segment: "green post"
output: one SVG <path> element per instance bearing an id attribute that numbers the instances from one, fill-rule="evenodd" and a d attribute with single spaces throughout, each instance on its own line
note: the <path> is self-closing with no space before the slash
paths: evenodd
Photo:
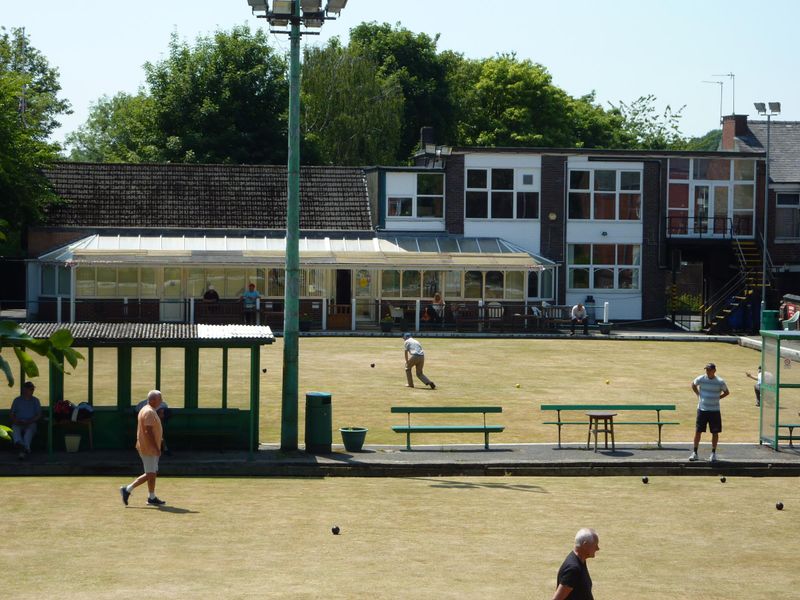
<path id="1" fill-rule="evenodd" d="M 132 347 L 122 346 L 117 349 L 117 408 L 121 412 L 132 406 L 131 398 L 132 390 L 132 377 L 131 373 L 132 361 Z"/>
<path id="2" fill-rule="evenodd" d="M 299 256 L 300 160 L 299 147 L 300 143 L 299 126 L 300 100 L 300 2 L 294 2 L 290 36 L 290 78 L 288 140 L 288 182 L 286 244 L 286 280 L 284 310 L 284 339 L 283 362 L 281 431 L 281 450 L 291 451 L 298 449 L 298 378 L 299 356 L 298 342 L 299 310 Z"/>
<path id="3" fill-rule="evenodd" d="M 259 404 L 260 400 L 260 346 L 256 345 L 251 346 L 250 375 L 250 411 L 249 434 L 249 447 L 248 460 L 252 460 L 254 451 L 257 447 L 258 443 Z"/>
<path id="4" fill-rule="evenodd" d="M 221 392 L 222 396 L 222 408 L 225 409 L 227 408 L 227 398 L 228 376 L 228 348 L 224 347 L 222 350 L 222 388 Z"/>
<path id="5" fill-rule="evenodd" d="M 162 350 L 160 346 L 155 347 L 155 388 L 153 389 L 161 390 L 161 364 Z"/>
<path id="6" fill-rule="evenodd" d="M 87 402 L 91 405 L 93 405 L 93 394 L 94 372 L 94 347 L 89 345 L 88 350 L 88 355 L 87 359 L 88 363 L 87 384 Z"/>
<path id="7" fill-rule="evenodd" d="M 48 447 L 48 456 L 52 458 L 53 454 L 53 408 L 56 401 L 63 399 L 64 377 L 64 372 L 51 362 L 49 364 L 49 379 L 48 384 L 49 400 L 47 409 L 48 427 L 47 443 Z M 62 368 L 63 370 L 63 355 L 59 352 L 55 352 Z"/>
<path id="8" fill-rule="evenodd" d="M 184 408 L 189 408 L 194 409 L 198 408 L 198 403 L 199 387 L 198 383 L 199 377 L 199 347 L 185 347 L 184 384 Z"/>

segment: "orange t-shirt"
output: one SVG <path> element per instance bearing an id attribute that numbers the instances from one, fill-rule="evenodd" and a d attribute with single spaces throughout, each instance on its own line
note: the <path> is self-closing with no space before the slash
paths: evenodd
<path id="1" fill-rule="evenodd" d="M 136 448 L 142 456 L 156 456 L 160 455 L 160 450 L 163 433 L 161 421 L 156 411 L 147 403 L 140 411 L 137 418 L 137 439 Z M 156 446 L 153 446 L 151 437 L 145 434 L 145 427 L 151 427 L 155 438 Z"/>

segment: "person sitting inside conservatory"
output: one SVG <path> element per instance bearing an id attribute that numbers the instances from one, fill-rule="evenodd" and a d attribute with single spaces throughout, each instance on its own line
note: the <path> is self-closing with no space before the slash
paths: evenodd
<path id="1" fill-rule="evenodd" d="M 432 303 L 426 307 L 424 320 L 431 322 L 439 323 L 443 323 L 445 305 L 440 292 L 435 292 Z"/>
<path id="2" fill-rule="evenodd" d="M 218 302 L 220 298 L 218 293 L 212 284 L 209 284 L 206 291 L 203 295 L 203 300 L 206 302 Z"/>

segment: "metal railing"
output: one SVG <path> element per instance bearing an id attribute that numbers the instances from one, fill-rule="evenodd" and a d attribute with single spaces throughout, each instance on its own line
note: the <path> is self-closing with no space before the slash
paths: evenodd
<path id="1" fill-rule="evenodd" d="M 742 237 L 747 238 L 753 238 L 753 216 L 749 214 L 743 214 L 732 217 L 724 216 L 705 217 L 671 216 L 666 216 L 666 233 L 668 237 L 702 238 L 725 239 Z"/>

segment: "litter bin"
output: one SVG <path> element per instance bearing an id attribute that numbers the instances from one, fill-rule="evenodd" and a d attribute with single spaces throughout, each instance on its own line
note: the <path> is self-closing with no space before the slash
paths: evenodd
<path id="1" fill-rule="evenodd" d="M 761 330 L 781 330 L 782 328 L 779 321 L 778 315 L 780 311 L 774 310 L 763 310 L 761 314 Z"/>
<path id="2" fill-rule="evenodd" d="M 332 417 L 331 394 L 324 392 L 307 392 L 306 397 L 305 426 L 305 447 L 307 453 L 331 453 L 332 439 Z"/>

